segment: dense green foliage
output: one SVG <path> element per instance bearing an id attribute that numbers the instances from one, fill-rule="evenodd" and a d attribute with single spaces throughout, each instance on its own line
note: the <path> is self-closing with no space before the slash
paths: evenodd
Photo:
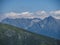
<path id="1" fill-rule="evenodd" d="M 56 39 L 47 37 L 45 36 L 40 35 L 27 31 L 23 29 L 19 28 L 9 25 L 0 23 L 0 45 L 58 45 Z"/>

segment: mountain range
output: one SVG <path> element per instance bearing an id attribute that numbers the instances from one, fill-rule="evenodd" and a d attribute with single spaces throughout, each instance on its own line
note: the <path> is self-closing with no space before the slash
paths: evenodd
<path id="1" fill-rule="evenodd" d="M 52 38 L 45 36 L 39 34 L 33 33 L 24 29 L 16 27 L 11 25 L 0 23 L 0 45 L 60 45 L 59 41 L 60 43 L 60 40 L 54 39 L 56 38 Z"/>
<path id="2" fill-rule="evenodd" d="M 3 23 L 8 24 L 21 28 L 28 30 L 28 31 L 32 32 L 43 35 L 47 36 L 58 39 L 60 40 L 60 19 L 55 19 L 54 17 L 50 16 L 48 17 L 46 17 L 46 18 L 42 20 L 39 18 L 27 19 L 29 18 L 19 18 L 13 19 L 7 18 L 1 21 Z"/>

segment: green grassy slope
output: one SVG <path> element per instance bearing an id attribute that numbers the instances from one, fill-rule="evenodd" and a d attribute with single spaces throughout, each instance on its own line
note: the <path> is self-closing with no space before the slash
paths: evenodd
<path id="1" fill-rule="evenodd" d="M 18 28 L 14 26 L 9 25 L 0 23 L 0 45 L 60 45 L 58 44 L 57 44 L 57 40 L 56 39 L 44 36 L 33 33 L 20 28 Z"/>

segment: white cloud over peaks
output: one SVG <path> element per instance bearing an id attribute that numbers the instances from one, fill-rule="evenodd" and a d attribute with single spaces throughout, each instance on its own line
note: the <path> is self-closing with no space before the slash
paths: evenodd
<path id="1" fill-rule="evenodd" d="M 0 14 L 0 21 L 6 18 L 10 18 L 14 19 L 19 18 L 39 18 L 43 19 L 51 15 L 52 16 L 56 18 L 56 19 L 60 19 L 60 10 L 55 10 L 57 11 L 51 11 L 49 12 L 43 11 L 31 12 L 33 13 L 26 11 L 28 12 L 15 13 L 17 12 L 11 12 L 3 14 Z"/>
<path id="2" fill-rule="evenodd" d="M 46 11 L 37 11 L 36 14 L 41 15 L 46 15 L 47 14 Z"/>
<path id="3" fill-rule="evenodd" d="M 56 19 L 60 19 L 60 10 L 55 10 L 57 11 L 51 11 L 50 14 L 52 16 L 56 18 Z"/>
<path id="4" fill-rule="evenodd" d="M 13 12 L 5 13 L 2 17 L 4 18 L 2 19 L 6 18 L 10 18 L 14 19 L 19 18 L 38 18 L 45 19 L 43 18 L 47 17 L 47 15 L 46 11 L 38 11 L 34 13 L 33 11 L 33 13 L 26 11 L 28 12 L 23 12 L 19 13 Z"/>
<path id="5" fill-rule="evenodd" d="M 33 13 L 28 12 L 24 12 L 20 13 L 10 12 L 11 13 L 6 13 L 5 15 L 6 17 L 15 19 L 16 18 L 34 18 Z"/>
<path id="6" fill-rule="evenodd" d="M 56 15 L 60 15 L 60 10 L 56 10 L 58 11 L 52 11 L 49 13 Z"/>
<path id="7" fill-rule="evenodd" d="M 7 17 L 3 14 L 0 14 L 0 22 L 4 19 Z"/>
<path id="8" fill-rule="evenodd" d="M 5 13 L 4 16 L 4 18 L 8 18 L 6 17 L 10 18 L 14 18 L 12 19 L 19 18 L 39 18 L 43 19 L 49 16 L 50 15 L 58 19 L 59 18 L 60 18 L 58 15 L 59 13 L 60 15 L 60 11 L 59 10 L 57 11 L 49 11 L 51 12 L 41 11 L 34 12 L 32 13 L 27 11 L 27 12 L 16 13 L 16 12 Z"/>
<path id="9" fill-rule="evenodd" d="M 42 19 L 43 19 L 49 16 L 47 12 L 45 11 L 37 11 L 36 14 Z"/>

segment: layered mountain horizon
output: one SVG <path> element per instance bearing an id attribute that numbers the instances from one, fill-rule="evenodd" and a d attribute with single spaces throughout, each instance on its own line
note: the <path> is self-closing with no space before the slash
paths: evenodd
<path id="1" fill-rule="evenodd" d="M 55 19 L 54 17 L 50 16 L 43 19 L 43 20 L 39 18 L 32 18 L 34 19 L 26 18 L 18 18 L 14 19 L 10 18 L 6 18 L 0 22 L 4 23 L 9 24 L 14 26 L 22 28 L 32 32 L 34 32 L 38 34 L 40 34 L 51 37 L 58 39 L 60 39 L 60 35 L 59 37 L 60 33 L 60 19 Z"/>

